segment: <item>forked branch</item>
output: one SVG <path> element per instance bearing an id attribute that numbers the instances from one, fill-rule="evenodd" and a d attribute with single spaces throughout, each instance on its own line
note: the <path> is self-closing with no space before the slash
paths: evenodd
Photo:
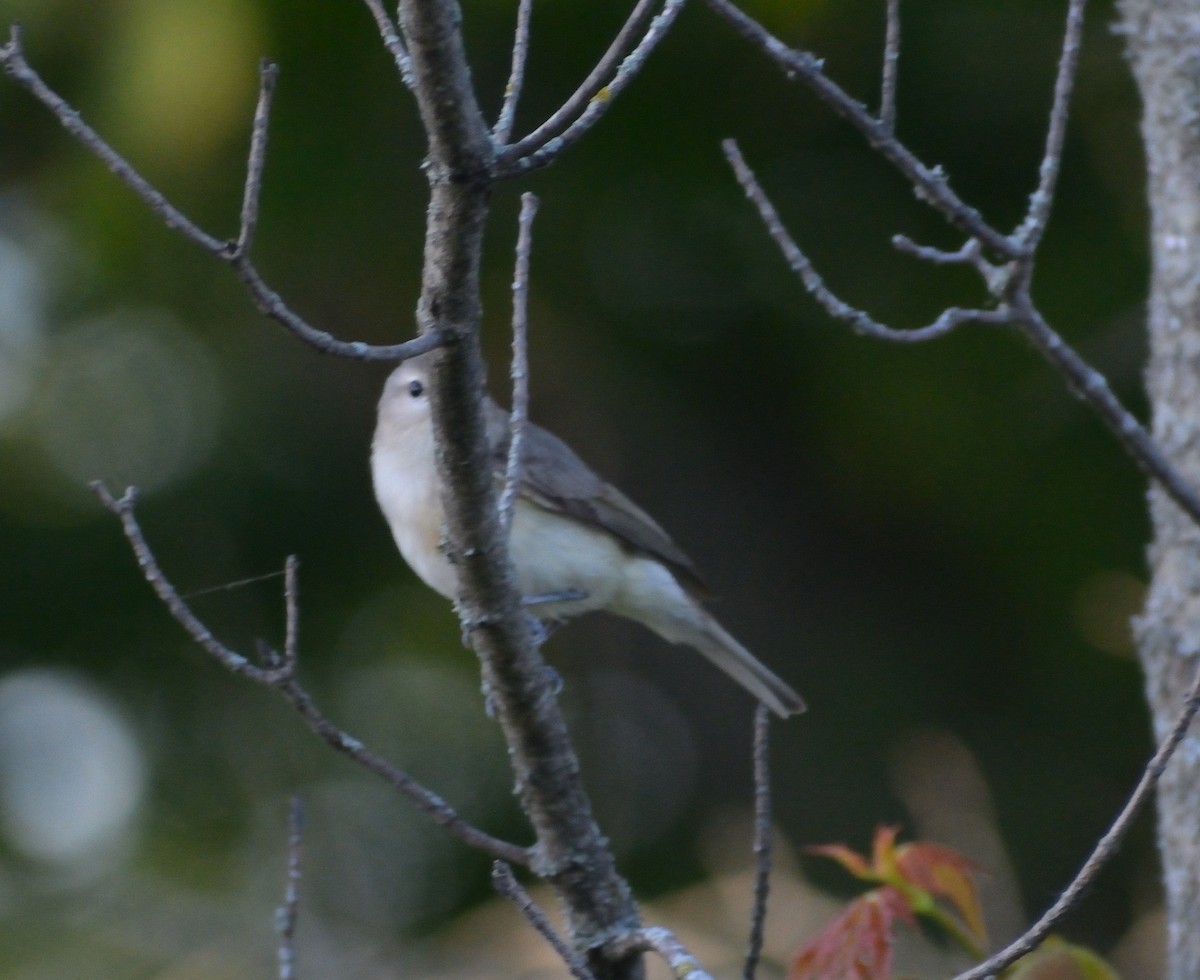
<path id="1" fill-rule="evenodd" d="M 232 673 L 278 691 L 317 736 L 335 750 L 376 775 L 410 799 L 421 810 L 460 841 L 496 859 L 528 866 L 531 857 L 526 849 L 491 836 L 466 822 L 440 797 L 366 747 L 360 741 L 339 728 L 322 713 L 296 678 L 298 663 L 297 643 L 299 612 L 296 559 L 287 559 L 285 593 L 287 626 L 283 654 L 267 649 L 268 665 L 261 668 L 221 643 L 193 612 L 164 573 L 145 538 L 135 514 L 136 490 L 130 487 L 121 498 L 115 498 L 99 480 L 90 487 L 108 511 L 117 516 L 142 574 L 172 615 L 204 651 Z"/>
<path id="2" fill-rule="evenodd" d="M 439 333 L 430 333 L 398 345 L 373 345 L 357 341 L 342 341 L 313 326 L 287 306 L 280 296 L 265 282 L 247 255 L 257 220 L 257 204 L 265 157 L 268 119 L 277 72 L 276 66 L 264 62 L 260 72 L 260 90 L 255 113 L 238 237 L 231 241 L 215 237 L 202 229 L 175 206 L 87 123 L 78 112 L 44 82 L 24 57 L 19 26 L 12 25 L 8 42 L 0 47 L 0 65 L 9 76 L 41 102 L 84 147 L 103 162 L 169 228 L 214 257 L 232 266 L 248 291 L 257 309 L 311 346 L 324 353 L 364 361 L 399 361 L 433 349 L 445 341 Z"/>
<path id="3" fill-rule="evenodd" d="M 1050 327 L 1031 296 L 1036 251 L 1049 216 L 1061 162 L 1071 94 L 1077 69 L 1086 0 L 1069 0 L 1045 152 L 1027 214 L 1013 234 L 1006 234 L 989 225 L 980 213 L 953 193 L 940 169 L 926 167 L 899 140 L 823 72 L 820 61 L 807 52 L 790 49 L 728 0 L 705 0 L 768 57 L 810 87 L 865 135 L 873 147 L 907 177 L 917 194 L 970 237 L 959 251 L 948 253 L 915 244 L 899 235 L 893 241 L 906 254 L 937 263 L 960 263 L 975 266 L 996 303 L 995 309 L 946 309 L 928 326 L 903 331 L 881 323 L 832 292 L 789 232 L 732 139 L 723 144 L 726 157 L 768 231 L 807 290 L 833 316 L 861 334 L 886 341 L 910 343 L 936 339 L 967 323 L 1010 324 L 1016 327 L 1067 382 L 1069 389 L 1097 414 L 1144 473 L 1157 482 L 1192 519 L 1200 524 L 1200 493 L 1170 462 L 1139 420 L 1116 397 L 1104 376 L 1090 365 Z M 997 265 L 984 256 L 989 250 L 1003 260 Z"/>
<path id="4" fill-rule="evenodd" d="M 613 102 L 639 73 L 652 52 L 663 39 L 683 8 L 685 0 L 666 0 L 662 10 L 651 19 L 641 38 L 628 54 L 624 54 L 624 47 L 640 30 L 643 16 L 655 4 L 646 0 L 639 0 L 639 4 L 606 55 L 572 97 L 538 129 L 513 145 L 501 148 L 498 153 L 499 175 L 509 177 L 545 167 L 584 136 L 606 112 Z M 612 71 L 611 63 L 620 61 Z"/>
<path id="5" fill-rule="evenodd" d="M 869 336 L 889 341 L 908 342 L 933 339 L 966 322 L 1014 325 L 1061 375 L 1071 391 L 1097 413 L 1131 458 L 1200 524 L 1200 494 L 1167 459 L 1161 448 L 1115 395 L 1107 381 L 1051 328 L 1032 299 L 1031 289 L 1036 251 L 1048 221 L 1061 162 L 1071 93 L 1077 71 L 1085 0 L 1070 0 L 1039 182 L 1024 219 L 1012 234 L 1005 234 L 986 223 L 979 212 L 958 198 L 938 170 L 925 167 L 895 136 L 889 121 L 894 93 L 884 95 L 880 121 L 875 119 L 824 74 L 819 61 L 807 53 L 789 49 L 727 0 L 706 1 L 770 58 L 815 90 L 829 105 L 860 129 L 875 149 L 892 162 L 912 184 L 918 196 L 939 210 L 951 224 L 968 233 L 967 243 L 953 253 L 921 246 L 899 235 L 893 241 L 902 252 L 936 264 L 973 265 L 997 304 L 994 310 L 946 310 L 932 325 L 908 332 L 884 326 L 832 293 L 789 233 L 732 139 L 724 143 L 725 154 L 766 228 L 805 287 L 830 314 Z M 1199 670 L 1177 722 L 1148 764 L 1130 798 L 1071 884 L 1035 925 L 998 955 L 960 976 L 957 980 L 982 980 L 995 975 L 1037 946 L 1079 899 L 1118 846 L 1141 807 L 1146 802 L 1191 723 L 1200 702 Z M 1002 260 L 996 265 L 984 256 L 989 250 Z"/>
<path id="6" fill-rule="evenodd" d="M 643 33 L 651 13 L 660 0 L 638 0 L 634 9 L 604 55 L 572 95 L 547 119 L 533 131 L 510 146 L 505 147 L 501 156 L 502 160 L 515 160 L 539 149 L 578 119 L 587 108 L 590 101 L 597 97 L 617 72 L 625 58 Z M 528 14 L 524 19 L 524 32 L 521 28 L 525 5 L 524 1 L 519 9 L 517 38 L 514 46 L 513 71 L 506 92 L 506 103 L 500 119 L 506 126 L 497 125 L 495 136 L 502 143 L 507 142 L 511 129 L 512 108 L 508 105 L 509 97 L 515 102 L 520 89 L 528 43 Z"/>
<path id="7" fill-rule="evenodd" d="M 533 900 L 517 879 L 508 865 L 500 861 L 493 863 L 492 881 L 497 893 L 513 902 L 526 920 L 547 942 L 563 961 L 574 980 L 595 980 L 594 976 L 580 956 L 558 935 L 546 914 Z"/>

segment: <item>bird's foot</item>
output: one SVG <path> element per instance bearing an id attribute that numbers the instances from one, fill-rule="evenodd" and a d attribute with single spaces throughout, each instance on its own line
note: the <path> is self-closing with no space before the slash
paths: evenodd
<path id="1" fill-rule="evenodd" d="M 563 620 L 555 619 L 541 620 L 531 615 L 529 618 L 532 636 L 532 644 L 539 649 L 548 641 L 550 637 L 560 629 L 564 624 Z"/>
<path id="2" fill-rule="evenodd" d="M 523 606 L 527 607 L 558 602 L 581 601 L 588 597 L 588 593 L 575 589 L 567 589 L 556 592 L 523 596 L 521 600 Z"/>

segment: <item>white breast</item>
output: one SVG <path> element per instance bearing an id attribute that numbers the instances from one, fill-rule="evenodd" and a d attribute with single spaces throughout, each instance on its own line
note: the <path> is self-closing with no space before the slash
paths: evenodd
<path id="1" fill-rule="evenodd" d="M 432 432 L 426 427 L 413 427 L 400 436 L 382 429 L 376 433 L 371 461 L 375 495 L 403 557 L 417 575 L 429 586 L 447 598 L 454 598 L 457 587 L 455 575 L 441 548 L 441 531 L 444 519 L 435 470 Z"/>

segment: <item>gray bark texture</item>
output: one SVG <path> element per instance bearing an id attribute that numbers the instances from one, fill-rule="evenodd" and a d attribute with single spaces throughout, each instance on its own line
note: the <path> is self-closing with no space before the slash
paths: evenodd
<path id="1" fill-rule="evenodd" d="M 1200 485 L 1200 0 L 1122 0 L 1119 6 L 1130 59 L 1144 107 L 1142 127 L 1148 169 L 1152 264 L 1148 322 L 1150 353 L 1146 379 L 1152 410 L 1153 435 L 1168 458 L 1195 486 Z M 1162 738 L 1178 715 L 1200 657 L 1200 528 L 1156 485 L 1149 492 L 1154 537 L 1149 552 L 1151 582 L 1144 612 L 1137 625 L 1139 650 L 1156 737 Z M 1168 914 L 1168 980 L 1196 980 L 1200 975 L 1200 735 L 1190 734 L 1168 766 L 1158 788 L 1158 833 Z"/>
<path id="2" fill-rule="evenodd" d="M 643 975 L 640 954 L 613 948 L 639 926 L 637 907 L 593 818 L 573 750 L 541 657 L 534 648 L 529 620 L 521 607 L 499 519 L 483 413 L 484 369 L 479 345 L 481 252 L 490 192 L 496 180 L 496 149 L 475 97 L 460 31 L 461 13 L 456 0 L 401 0 L 398 13 L 411 58 L 418 107 L 430 142 L 426 170 L 431 189 L 417 320 L 422 335 L 436 333 L 447 342 L 434 356 L 433 417 L 446 515 L 447 552 L 459 572 L 459 612 L 472 645 L 481 660 L 485 682 L 508 745 L 519 797 L 537 835 L 532 870 L 555 887 L 573 942 L 597 980 L 636 980 Z"/>

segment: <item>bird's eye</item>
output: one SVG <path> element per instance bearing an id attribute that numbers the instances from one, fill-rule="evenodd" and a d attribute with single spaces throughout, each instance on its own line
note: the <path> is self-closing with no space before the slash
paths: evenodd
<path id="1" fill-rule="evenodd" d="M 424 394 L 424 384 L 419 380 L 411 380 L 408 385 L 408 390 L 411 397 L 418 398 Z"/>

